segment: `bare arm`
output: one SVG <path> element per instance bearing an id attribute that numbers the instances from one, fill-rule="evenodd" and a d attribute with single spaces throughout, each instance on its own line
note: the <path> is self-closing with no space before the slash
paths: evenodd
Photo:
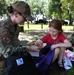
<path id="1" fill-rule="evenodd" d="M 63 42 L 65 43 L 59 43 L 58 46 L 61 47 L 71 47 L 72 45 L 67 39 Z"/>
<path id="2" fill-rule="evenodd" d="M 71 47 L 72 45 L 66 38 L 63 43 L 53 44 L 51 47 L 51 49 L 53 49 L 57 47 Z"/>
<path id="3" fill-rule="evenodd" d="M 38 46 L 39 50 L 43 47 L 43 41 L 42 40 L 38 40 L 35 42 L 35 46 Z"/>

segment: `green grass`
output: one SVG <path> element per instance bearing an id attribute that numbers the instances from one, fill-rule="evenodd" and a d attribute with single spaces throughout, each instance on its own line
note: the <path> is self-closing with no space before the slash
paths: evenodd
<path id="1" fill-rule="evenodd" d="M 35 24 L 28 24 L 30 25 L 24 24 L 25 25 L 20 25 L 24 27 L 24 30 L 48 30 L 49 29 L 48 25 Z M 72 30 L 70 31 L 74 30 L 74 26 L 68 26 L 70 25 L 66 26 L 64 25 L 62 26 L 63 30 L 68 30 L 66 31 Z"/>
<path id="2" fill-rule="evenodd" d="M 74 68 L 71 68 L 71 69 L 67 71 L 67 75 L 73 75 L 74 73 Z"/>
<path id="3" fill-rule="evenodd" d="M 74 30 L 74 26 L 62 26 L 63 30 L 73 31 Z"/>

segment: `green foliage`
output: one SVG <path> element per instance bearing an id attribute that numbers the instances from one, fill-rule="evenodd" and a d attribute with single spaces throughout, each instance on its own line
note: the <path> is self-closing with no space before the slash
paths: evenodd
<path id="1" fill-rule="evenodd" d="M 8 6 L 16 1 L 19 1 L 17 0 L 5 0 L 7 5 Z"/>
<path id="2" fill-rule="evenodd" d="M 0 0 L 0 16 L 3 16 L 1 15 L 6 13 L 6 4 L 5 0 Z"/>
<path id="3" fill-rule="evenodd" d="M 48 6 L 49 8 L 49 15 L 54 15 L 55 18 L 61 19 L 62 13 L 61 4 L 60 0 L 51 0 L 51 1 Z"/>
<path id="4" fill-rule="evenodd" d="M 9 5 L 16 1 L 17 0 L 0 0 L 0 16 L 4 15 L 2 14 L 7 14 L 7 10 L 6 10 L 8 5 Z"/>
<path id="5" fill-rule="evenodd" d="M 62 0 L 62 8 L 63 10 L 67 10 L 74 11 L 74 0 Z"/>
<path id="6" fill-rule="evenodd" d="M 27 2 L 30 6 L 31 7 L 31 11 L 32 15 L 35 15 L 41 13 L 41 14 L 45 14 L 46 10 L 45 5 L 46 5 L 46 1 L 40 0 L 27 0 Z"/>
<path id="7" fill-rule="evenodd" d="M 62 7 L 61 7 L 63 11 L 67 16 L 68 14 L 68 18 L 66 19 L 69 19 L 69 24 L 72 25 L 73 18 L 71 17 L 74 17 L 74 13 L 73 15 L 74 9 L 74 0 L 61 0 L 62 4 Z"/>
<path id="8" fill-rule="evenodd" d="M 61 19 L 68 19 L 68 20 L 73 17 L 74 17 L 74 0 L 26 0 L 26 2 L 30 5 L 31 9 L 31 12 L 33 16 L 39 14 L 39 13 L 44 14 L 49 20 L 53 15 L 54 18 Z M 70 16 L 71 13 L 71 18 Z M 14 0 L 12 0 L 12 1 L 13 1 Z"/>

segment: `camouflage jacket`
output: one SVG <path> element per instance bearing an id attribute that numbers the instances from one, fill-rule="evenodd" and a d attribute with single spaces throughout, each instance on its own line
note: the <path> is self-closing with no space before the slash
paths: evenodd
<path id="1" fill-rule="evenodd" d="M 19 31 L 19 27 L 16 23 L 16 25 L 13 25 L 9 17 L 8 19 L 0 22 L 0 56 L 3 55 L 6 59 L 11 53 L 11 52 L 15 51 L 20 45 L 18 38 Z M 14 28 L 14 26 L 15 26 L 15 27 Z"/>

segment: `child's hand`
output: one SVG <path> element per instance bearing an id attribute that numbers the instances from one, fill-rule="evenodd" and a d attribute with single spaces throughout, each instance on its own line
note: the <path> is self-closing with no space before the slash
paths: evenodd
<path id="1" fill-rule="evenodd" d="M 51 51 L 52 50 L 57 47 L 57 44 L 53 44 L 51 47 Z"/>
<path id="2" fill-rule="evenodd" d="M 35 43 L 36 47 L 37 45 L 40 50 L 43 46 L 43 42 L 41 40 L 37 40 Z"/>
<path id="3" fill-rule="evenodd" d="M 32 51 L 39 51 L 39 50 L 38 46 L 33 45 L 29 47 L 29 50 Z"/>

